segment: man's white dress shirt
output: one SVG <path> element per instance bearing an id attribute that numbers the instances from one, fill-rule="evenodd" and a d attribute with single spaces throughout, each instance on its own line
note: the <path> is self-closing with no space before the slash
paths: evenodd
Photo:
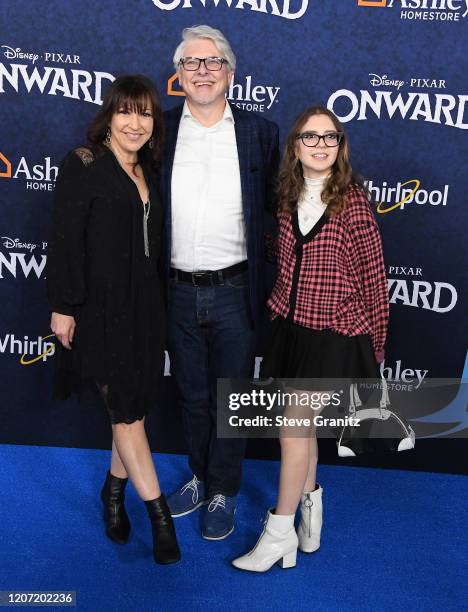
<path id="1" fill-rule="evenodd" d="M 184 271 L 219 270 L 246 260 L 247 255 L 238 154 L 232 111 L 227 101 L 222 120 L 210 127 L 206 127 L 193 117 L 185 101 L 179 128 L 172 173 L 172 231 L 171 266 Z"/>

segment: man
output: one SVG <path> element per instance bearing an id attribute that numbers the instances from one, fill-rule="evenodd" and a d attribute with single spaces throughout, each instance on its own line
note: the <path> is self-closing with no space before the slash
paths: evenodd
<path id="1" fill-rule="evenodd" d="M 274 123 L 238 109 L 227 102 L 226 94 L 234 74 L 236 59 L 228 42 L 221 32 L 208 26 L 198 26 L 183 30 L 183 39 L 173 55 L 180 85 L 187 96 L 184 104 L 165 113 L 166 147 L 161 178 L 161 186 L 166 210 L 165 233 L 166 272 L 169 278 L 169 313 L 168 334 L 171 369 L 180 399 L 189 454 L 189 465 L 194 475 L 167 499 L 173 517 L 184 516 L 207 504 L 203 518 L 202 537 L 212 540 L 224 539 L 233 531 L 237 495 L 241 481 L 241 466 L 245 451 L 245 439 L 218 439 L 216 433 L 216 378 L 250 377 L 253 371 L 256 326 L 264 312 L 266 295 L 263 283 L 264 243 L 264 210 L 275 211 L 274 185 L 279 161 L 278 128 Z"/>

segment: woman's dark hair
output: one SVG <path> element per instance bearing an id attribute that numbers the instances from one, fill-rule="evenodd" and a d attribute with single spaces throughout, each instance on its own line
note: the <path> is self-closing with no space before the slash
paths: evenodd
<path id="1" fill-rule="evenodd" d="M 87 134 L 88 143 L 98 152 L 104 150 L 104 141 L 113 115 L 123 108 L 129 111 L 142 113 L 146 110 L 149 99 L 151 105 L 154 123 L 152 136 L 153 140 L 153 148 L 149 148 L 149 141 L 142 147 L 138 153 L 139 160 L 147 162 L 157 170 L 161 161 L 164 143 L 163 138 L 164 137 L 162 112 L 158 93 L 152 81 L 143 75 L 123 75 L 116 78 L 105 94 L 101 108 L 89 127 Z"/>
<path id="2" fill-rule="evenodd" d="M 296 119 L 287 137 L 278 179 L 278 198 L 280 210 L 292 212 L 297 208 L 297 203 L 304 187 L 303 169 L 297 154 L 298 141 L 297 136 L 310 117 L 316 115 L 325 115 L 329 117 L 338 132 L 344 132 L 342 125 L 334 114 L 324 106 L 312 106 L 303 111 Z M 359 176 L 354 174 L 349 159 L 349 151 L 346 133 L 340 142 L 337 158 L 325 183 L 322 193 L 322 202 L 327 205 L 326 211 L 329 216 L 341 212 L 346 205 L 346 193 L 350 184 L 358 185 L 365 190 L 363 186 L 364 180 Z"/>

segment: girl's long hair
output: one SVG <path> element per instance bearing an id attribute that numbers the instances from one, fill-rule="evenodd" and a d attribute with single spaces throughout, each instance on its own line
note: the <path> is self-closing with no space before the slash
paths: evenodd
<path id="1" fill-rule="evenodd" d="M 310 117 L 316 115 L 325 115 L 330 118 L 337 132 L 344 132 L 342 125 L 334 114 L 324 106 L 311 106 L 302 112 L 296 119 L 287 137 L 279 173 L 278 188 L 278 195 L 279 209 L 288 212 L 294 212 L 304 187 L 303 168 L 297 154 L 298 141 L 297 136 Z M 332 216 L 342 211 L 346 205 L 346 195 L 349 185 L 354 184 L 360 187 L 365 191 L 363 178 L 354 174 L 349 159 L 349 151 L 346 133 L 340 143 L 337 158 L 325 183 L 322 193 L 322 202 L 327 205 L 326 213 Z"/>

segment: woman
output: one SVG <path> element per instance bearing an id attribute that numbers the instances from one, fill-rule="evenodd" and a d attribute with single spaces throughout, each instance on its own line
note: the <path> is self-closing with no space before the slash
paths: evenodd
<path id="1" fill-rule="evenodd" d="M 158 395 L 163 366 L 165 335 L 165 315 L 162 284 L 157 270 L 161 246 L 162 208 L 155 187 L 156 172 L 162 153 L 162 114 L 157 93 L 151 81 L 138 75 L 118 77 L 110 87 L 100 110 L 88 130 L 88 146 L 76 148 L 67 155 L 61 165 L 55 191 L 52 226 L 48 257 L 48 295 L 52 313 L 51 328 L 60 342 L 56 394 L 63 399 L 89 381 L 96 386 L 104 400 L 111 420 L 113 436 L 111 464 L 101 493 L 107 536 L 117 543 L 126 543 L 131 526 L 124 506 L 124 490 L 129 477 L 146 506 L 152 525 L 154 558 L 157 563 L 171 563 L 179 560 L 180 554 L 170 513 L 158 482 L 144 426 L 145 414 Z"/>
<path id="2" fill-rule="evenodd" d="M 297 118 L 288 137 L 279 177 L 279 198 L 278 277 L 268 304 L 274 320 L 271 341 L 262 364 L 262 377 L 299 378 L 379 378 L 377 363 L 382 360 L 388 320 L 388 297 L 380 235 L 361 181 L 353 174 L 349 159 L 347 140 L 336 116 L 324 107 L 316 106 L 307 109 Z M 298 546 L 304 552 L 314 552 L 319 548 L 322 522 L 322 488 L 316 482 L 318 452 L 315 427 L 307 437 L 280 436 L 281 464 L 279 490 L 276 508 L 268 513 L 263 533 L 252 551 L 232 562 L 239 569 L 261 572 L 266 571 L 278 560 L 283 567 L 295 567 Z M 294 529 L 295 512 L 300 502 L 301 518 L 297 534 Z M 298 406 L 288 406 L 287 411 L 293 414 Z"/>

